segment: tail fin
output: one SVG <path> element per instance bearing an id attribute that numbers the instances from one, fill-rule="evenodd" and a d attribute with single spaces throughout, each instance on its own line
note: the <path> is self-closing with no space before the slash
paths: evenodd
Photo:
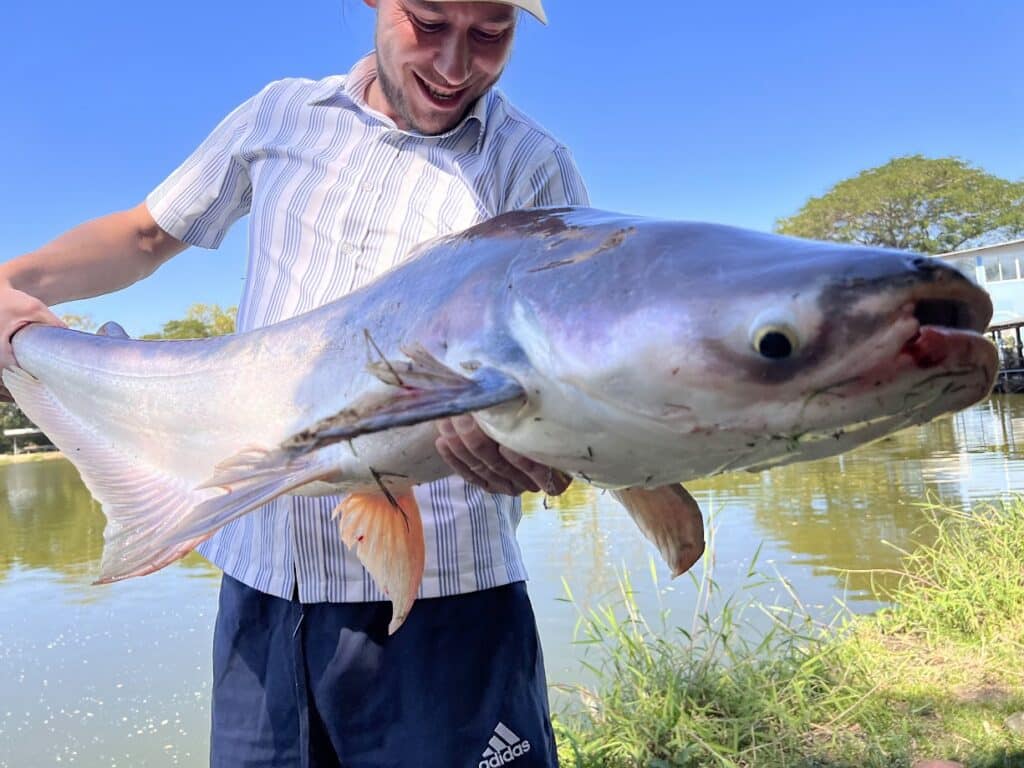
<path id="1" fill-rule="evenodd" d="M 104 583 L 153 572 L 181 558 L 214 531 L 208 529 L 186 541 L 174 538 L 177 521 L 209 495 L 210 491 L 193 491 L 184 480 L 132 459 L 116 448 L 110 441 L 70 413 L 44 384 L 21 368 L 3 370 L 3 382 L 24 412 L 76 466 L 86 487 L 101 504 L 107 519 L 104 535 L 105 542 L 99 582 Z"/>

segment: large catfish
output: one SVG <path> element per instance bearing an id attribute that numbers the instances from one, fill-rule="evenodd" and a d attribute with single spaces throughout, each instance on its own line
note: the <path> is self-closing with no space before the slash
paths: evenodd
<path id="1" fill-rule="evenodd" d="M 3 381 L 27 414 L 73 462 L 108 518 L 100 582 L 152 572 L 174 561 L 229 521 L 284 493 L 349 493 L 338 509 L 340 534 L 393 601 L 392 632 L 403 621 L 415 599 L 424 564 L 423 531 L 411 487 L 449 473 L 434 448 L 434 419 L 469 412 L 497 442 L 603 488 L 611 488 L 677 574 L 692 566 L 705 546 L 700 511 L 679 482 L 730 470 L 753 469 L 829 456 L 974 403 L 988 395 L 997 369 L 996 348 L 982 335 L 992 314 L 989 297 L 960 273 L 936 260 L 896 251 L 788 238 L 717 225 L 651 220 L 586 209 L 544 209 L 510 213 L 424 246 L 405 263 L 354 294 L 285 322 L 238 335 L 190 341 L 139 341 L 34 325 L 17 332 L 13 342 L 20 368 L 3 371 Z"/>

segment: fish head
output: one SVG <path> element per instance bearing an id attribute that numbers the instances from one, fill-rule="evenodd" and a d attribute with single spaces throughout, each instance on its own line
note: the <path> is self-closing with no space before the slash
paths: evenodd
<path id="1" fill-rule="evenodd" d="M 899 251 L 785 237 L 717 225 L 624 218 L 587 212 L 562 214 L 562 222 L 581 231 L 544 252 L 531 254 L 518 268 L 512 327 L 530 359 L 562 393 L 561 410 L 571 401 L 580 420 L 587 418 L 588 407 L 616 414 L 619 439 L 650 443 L 671 464 L 673 450 L 685 455 L 693 474 L 809 459 L 841 452 L 900 429 L 971 405 L 989 394 L 997 371 L 996 349 L 984 335 L 993 310 L 988 294 L 960 272 L 936 259 Z M 649 472 L 658 481 L 676 479 L 667 468 Z M 698 444 L 707 462 L 692 458 Z"/>

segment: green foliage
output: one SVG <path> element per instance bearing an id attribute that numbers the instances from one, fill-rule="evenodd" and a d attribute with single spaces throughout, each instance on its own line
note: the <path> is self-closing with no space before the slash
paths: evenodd
<path id="1" fill-rule="evenodd" d="M 96 328 L 95 323 L 90 315 L 83 315 L 70 313 L 60 314 L 60 318 L 70 329 L 92 332 Z"/>
<path id="2" fill-rule="evenodd" d="M 5 403 L 0 405 L 0 430 L 31 427 L 32 425 L 21 411 L 13 404 Z"/>
<path id="3" fill-rule="evenodd" d="M 938 533 L 906 558 L 893 609 L 862 617 L 844 611 L 830 627 L 815 623 L 794 598 L 794 609 L 760 606 L 775 622 L 767 632 L 754 629 L 731 599 L 710 610 L 716 587 L 705 570 L 696 616 L 690 629 L 651 626 L 639 612 L 630 583 L 621 582 L 621 603 L 581 614 L 583 641 L 595 647 L 599 661 L 588 665 L 598 681 L 593 688 L 571 687 L 578 704 L 554 717 L 561 765 L 571 768 L 908 768 L 923 759 L 957 759 L 969 768 L 1024 766 L 1024 741 L 1002 725 L 1008 714 L 1024 709 L 1024 581 L 1021 577 L 1024 541 L 1024 500 L 965 513 L 942 509 L 931 514 Z"/>
<path id="4" fill-rule="evenodd" d="M 561 764 L 574 768 L 701 768 L 708 766 L 801 765 L 800 761 L 786 762 L 801 752 L 817 704 L 834 690 L 844 694 L 820 633 L 806 616 L 779 614 L 777 627 L 757 637 L 744 628 L 743 610 L 728 600 L 714 611 L 701 610 L 690 629 L 651 626 L 640 613 L 627 580 L 620 583 L 621 604 L 595 609 L 582 618 L 583 642 L 597 647 L 602 661 L 590 667 L 598 680 L 595 689 L 573 688 L 583 706 L 580 711 L 559 715 L 554 720 Z M 701 585 L 702 594 L 718 590 L 708 578 Z"/>
<path id="5" fill-rule="evenodd" d="M 204 338 L 229 334 L 234 332 L 237 313 L 237 306 L 224 309 L 218 305 L 194 304 L 188 310 L 183 319 L 167 321 L 159 333 L 143 335 L 142 339 L 187 339 Z"/>
<path id="6" fill-rule="evenodd" d="M 854 177 L 840 182 L 820 197 L 811 198 L 794 216 L 776 221 L 776 231 L 795 236 L 912 250 L 920 253 L 937 254 L 993 240 L 1010 239 L 1024 235 L 1024 182 L 1013 182 L 994 176 L 955 157 L 934 158 L 916 155 L 896 158 L 881 166 L 863 171 Z"/>
<path id="7" fill-rule="evenodd" d="M 969 513 L 928 505 L 925 510 L 937 535 L 933 544 L 907 554 L 904 560 L 905 569 L 893 599 L 899 608 L 879 616 L 885 630 L 985 644 L 1019 643 L 1024 641 L 1024 576 L 1024 507 L 1023 503 L 1015 505 L 979 506 Z"/>
<path id="8" fill-rule="evenodd" d="M 13 438 L 3 436 L 3 431 L 10 429 L 29 428 L 34 426 L 17 406 L 12 403 L 0 403 L 0 453 L 11 453 L 13 446 Z"/>

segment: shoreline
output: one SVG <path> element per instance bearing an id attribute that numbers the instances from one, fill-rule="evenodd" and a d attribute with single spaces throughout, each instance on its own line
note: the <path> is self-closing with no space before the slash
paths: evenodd
<path id="1" fill-rule="evenodd" d="M 52 451 L 16 454 L 0 454 L 0 466 L 14 464 L 18 464 L 52 460 L 66 458 L 62 452 L 56 450 Z"/>
<path id="2" fill-rule="evenodd" d="M 907 554 L 899 568 L 900 584 L 891 592 L 892 606 L 870 614 L 853 614 L 841 605 L 835 619 L 821 624 L 806 613 L 801 603 L 760 605 L 776 619 L 769 630 L 751 639 L 742 633 L 744 604 L 726 600 L 728 609 L 696 616 L 689 632 L 676 625 L 649 623 L 633 600 L 629 581 L 621 581 L 618 601 L 580 616 L 582 639 L 600 652 L 589 661 L 597 676 L 591 687 L 567 686 L 564 690 L 578 695 L 578 703 L 552 715 L 562 765 L 581 768 L 669 765 L 691 768 L 811 768 L 903 768 L 942 765 L 951 768 L 1024 768 L 1024 659 L 1019 651 L 1024 631 L 1024 587 L 1019 574 L 1024 555 L 1024 496 L 998 504 L 980 504 L 967 511 L 933 505 L 924 507 L 936 540 Z M 701 588 L 713 592 L 717 589 L 707 570 Z"/>

